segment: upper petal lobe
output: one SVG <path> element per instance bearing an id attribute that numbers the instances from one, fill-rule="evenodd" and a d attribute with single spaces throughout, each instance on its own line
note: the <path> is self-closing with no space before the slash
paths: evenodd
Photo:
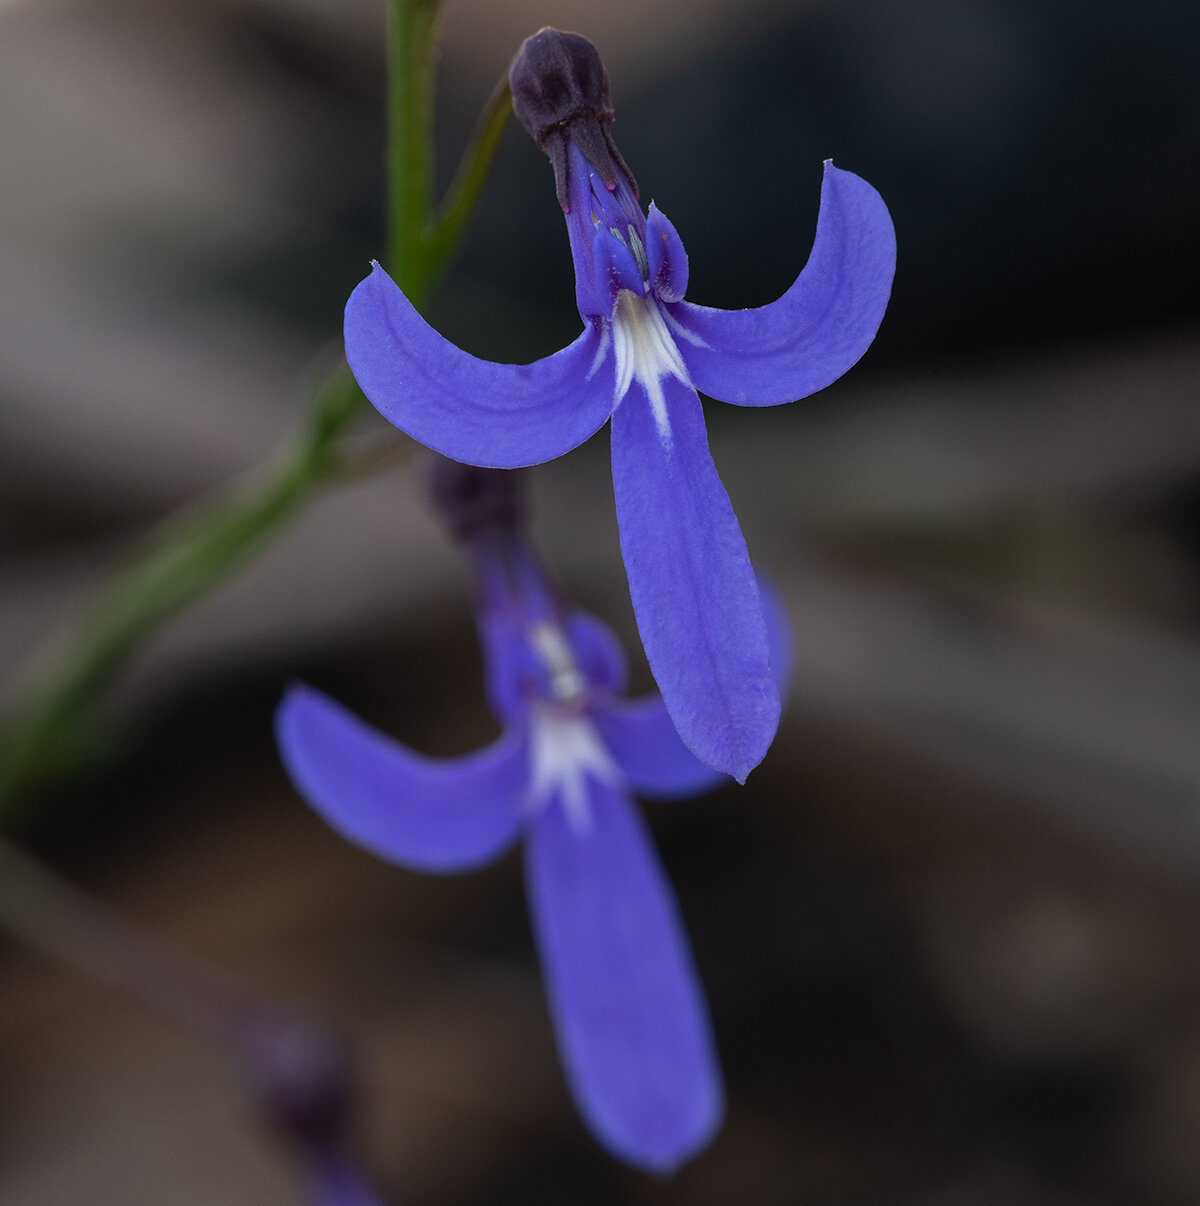
<path id="1" fill-rule="evenodd" d="M 479 360 L 451 344 L 429 326 L 377 263 L 370 276 L 357 286 L 346 305 L 345 341 L 347 360 L 363 392 L 384 417 L 418 441 L 452 459 L 484 467 L 513 468 L 540 463 L 562 455 L 594 434 L 608 418 L 613 404 L 614 382 L 612 364 L 599 323 L 589 325 L 576 341 L 561 351 L 526 366 Z"/>
<path id="2" fill-rule="evenodd" d="M 744 405 L 772 405 L 800 399 L 829 385 L 857 362 L 873 340 L 889 299 L 895 264 L 895 236 L 889 213 L 876 190 L 862 179 L 827 162 L 815 241 L 808 263 L 788 291 L 775 302 L 758 308 L 732 311 L 706 308 L 683 301 L 668 308 L 681 330 L 678 344 L 696 389 L 718 400 Z"/>

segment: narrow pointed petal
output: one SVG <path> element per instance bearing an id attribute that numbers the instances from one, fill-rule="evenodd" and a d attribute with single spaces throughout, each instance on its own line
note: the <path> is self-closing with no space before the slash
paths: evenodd
<path id="1" fill-rule="evenodd" d="M 288 690 L 276 714 L 276 734 L 283 761 L 296 788 L 336 831 L 379 856 L 414 869 L 436 872 L 465 870 L 485 864 L 504 853 L 514 842 L 524 824 L 523 810 L 529 779 L 528 742 L 521 733 L 509 731 L 495 744 L 464 758 L 439 760 L 423 757 L 382 735 L 325 695 L 302 684 Z"/>
<path id="2" fill-rule="evenodd" d="M 580 668 L 591 687 L 604 692 L 618 694 L 625 690 L 628 682 L 628 665 L 625 652 L 612 629 L 604 622 L 584 611 L 575 611 L 564 621 L 564 629 Z"/>
<path id="3" fill-rule="evenodd" d="M 646 225 L 646 243 L 649 276 L 655 295 L 664 302 L 676 302 L 685 296 L 688 280 L 688 262 L 686 252 L 673 225 L 652 201 L 649 208 Z"/>
<path id="4" fill-rule="evenodd" d="M 808 262 L 790 289 L 775 302 L 759 308 L 731 311 L 712 309 L 681 301 L 669 309 L 680 330 L 679 346 L 696 389 L 720 401 L 755 407 L 789 402 L 819 391 L 842 375 L 860 359 L 874 338 L 889 299 L 895 264 L 895 237 L 890 215 L 876 190 L 859 177 L 826 163 L 815 242 Z"/>
<path id="5" fill-rule="evenodd" d="M 594 1134 L 621 1160 L 659 1173 L 670 1172 L 705 1146 L 721 1121 L 723 1094 L 706 1009 L 675 899 L 641 818 L 622 793 L 590 780 L 586 823 L 575 822 L 555 800 L 534 821 L 526 848 L 528 898 L 561 1055 L 576 1102 Z"/>
<path id="6" fill-rule="evenodd" d="M 643 387 L 637 383 L 612 416 L 612 468 L 621 546 L 639 630 L 650 667 L 680 737 L 699 759 L 741 781 L 766 753 L 779 721 L 779 696 L 770 674 L 768 642 L 756 583 L 741 531 L 709 454 L 702 410 L 695 392 L 670 376 L 662 380 L 664 428 L 657 419 Z"/>
<path id="7" fill-rule="evenodd" d="M 345 341 L 347 360 L 363 392 L 386 419 L 418 441 L 452 459 L 484 467 L 513 468 L 540 463 L 562 455 L 594 434 L 610 415 L 614 394 L 613 362 L 598 324 L 590 324 L 574 343 L 552 355 L 528 365 L 501 364 L 477 359 L 450 343 L 430 327 L 378 264 L 351 295 L 345 313 Z"/>
<path id="8" fill-rule="evenodd" d="M 633 792 L 639 796 L 661 799 L 679 799 L 703 793 L 727 781 L 727 776 L 698 759 L 681 741 L 658 693 L 634 700 L 607 703 L 593 707 L 593 722 Z M 771 675 L 781 696 L 785 694 L 790 676 L 791 652 L 787 619 L 775 590 L 760 576 L 758 583 L 769 648 Z"/>

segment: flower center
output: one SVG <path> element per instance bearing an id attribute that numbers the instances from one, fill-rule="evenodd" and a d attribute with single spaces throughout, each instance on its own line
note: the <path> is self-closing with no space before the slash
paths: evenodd
<path id="1" fill-rule="evenodd" d="M 586 832 L 592 823 L 587 798 L 586 777 L 590 775 L 601 781 L 615 784 L 621 780 L 620 772 L 586 713 L 566 710 L 552 703 L 536 703 L 532 711 L 531 751 L 532 773 L 529 799 L 532 807 L 539 810 L 556 797 L 561 800 L 569 822 L 577 831 Z"/>
<path id="2" fill-rule="evenodd" d="M 531 702 L 531 772 L 530 804 L 539 809 L 556 797 L 561 800 L 569 821 L 576 830 L 584 833 L 591 824 L 587 801 L 586 777 L 590 775 L 610 783 L 619 782 L 621 774 L 585 710 L 589 682 L 577 663 L 565 634 L 559 624 L 542 620 L 530 626 L 526 637 L 548 673 L 551 697 Z"/>
<path id="3" fill-rule="evenodd" d="M 673 441 L 661 380 L 665 376 L 672 376 L 690 386 L 686 368 L 657 300 L 652 296 L 643 299 L 629 290 L 620 290 L 612 325 L 616 367 L 616 387 L 614 405 L 619 404 L 635 379 L 641 385 L 649 399 L 657 428 L 664 447 L 670 448 Z"/>
<path id="4" fill-rule="evenodd" d="M 545 621 L 541 621 L 531 626 L 527 634 L 530 644 L 542 662 L 549 675 L 551 693 L 555 700 L 563 704 L 581 704 L 587 688 L 587 681 L 577 664 L 564 633 L 558 625 Z"/>

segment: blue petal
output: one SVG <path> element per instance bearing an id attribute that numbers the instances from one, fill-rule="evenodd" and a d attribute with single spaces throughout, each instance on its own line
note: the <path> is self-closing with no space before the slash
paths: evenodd
<path id="1" fill-rule="evenodd" d="M 628 289 L 640 296 L 646 293 L 646 285 L 630 246 L 631 234 L 644 243 L 645 218 L 622 172 L 617 172 L 617 187 L 610 191 L 574 141 L 567 140 L 569 208 L 565 214 L 576 281 L 576 303 L 583 318 L 611 319 L 619 290 Z"/>
<path id="2" fill-rule="evenodd" d="M 564 623 L 564 628 L 576 659 L 590 686 L 617 695 L 626 688 L 628 679 L 628 665 L 623 648 L 610 626 L 585 611 L 577 611 L 568 616 Z"/>
<path id="3" fill-rule="evenodd" d="M 612 466 L 620 539 L 632 600 L 647 659 L 679 735 L 698 758 L 742 781 L 766 753 L 779 721 L 779 697 L 770 675 L 768 645 L 758 590 L 741 531 L 709 454 L 701 405 L 694 391 L 670 376 L 661 381 L 670 440 L 663 439 L 644 388 L 637 382 L 612 416 Z"/>
<path id="4" fill-rule="evenodd" d="M 781 697 L 786 696 L 791 679 L 793 656 L 792 642 L 790 625 L 786 611 L 775 587 L 765 577 L 758 575 L 757 580 L 760 602 L 767 634 L 772 678 Z"/>
<path id="5" fill-rule="evenodd" d="M 654 694 L 639 699 L 596 705 L 592 711 L 593 722 L 632 790 L 638 795 L 662 799 L 686 798 L 710 790 L 728 778 L 697 758 L 680 740 L 660 695 Z M 760 575 L 758 585 L 768 638 L 772 678 L 781 695 L 785 694 L 790 676 L 791 648 L 786 616 L 774 589 Z"/>
<path id="6" fill-rule="evenodd" d="M 378 264 L 351 295 L 345 313 L 345 343 L 348 362 L 362 390 L 384 417 L 418 441 L 455 460 L 486 467 L 513 468 L 540 463 L 558 457 L 586 440 L 602 426 L 611 411 L 614 393 L 613 362 L 598 324 L 590 324 L 572 345 L 530 365 L 499 364 L 474 358 L 447 341 L 429 326 Z"/>
<path id="7" fill-rule="evenodd" d="M 684 298 L 688 281 L 688 262 L 686 252 L 673 225 L 651 201 L 646 224 L 646 240 L 649 276 L 656 296 L 664 302 L 674 302 Z"/>
<path id="8" fill-rule="evenodd" d="M 808 263 L 789 290 L 774 303 L 758 308 L 733 311 L 711 309 L 683 302 L 669 308 L 680 330 L 679 347 L 695 387 L 705 394 L 730 403 L 757 406 L 790 402 L 824 388 L 853 366 L 872 343 L 889 299 L 895 264 L 895 236 L 889 213 L 876 190 L 860 178 L 826 164 L 816 236 Z"/>
<path id="9" fill-rule="evenodd" d="M 591 715 L 593 722 L 605 745 L 635 793 L 649 798 L 672 799 L 698 795 L 728 781 L 728 776 L 698 759 L 682 742 L 660 696 L 655 694 L 638 699 L 593 707 Z"/>
<path id="10" fill-rule="evenodd" d="M 418 870 L 444 872 L 470 869 L 493 860 L 513 844 L 524 824 L 523 808 L 529 780 L 528 745 L 522 733 L 509 731 L 495 744 L 461 759 L 437 760 L 420 756 L 376 731 L 327 696 L 302 684 L 288 690 L 276 714 L 276 737 L 286 769 L 299 793 L 339 833 L 383 858 Z"/>
<path id="11" fill-rule="evenodd" d="M 623 795 L 591 780 L 585 820 L 574 823 L 558 801 L 551 801 L 533 823 L 525 853 L 530 908 L 562 1059 L 578 1107 L 597 1138 L 622 1160 L 658 1172 L 670 1172 L 705 1146 L 720 1123 L 723 1107 L 720 1077 L 705 1005 L 676 903 L 641 818 Z"/>
<path id="12" fill-rule="evenodd" d="M 529 634 L 533 625 L 558 621 L 558 607 L 552 590 L 531 548 L 521 536 L 509 530 L 480 533 L 471 544 L 478 591 L 477 620 L 484 657 L 488 703 L 503 726 L 517 725 L 525 719 L 529 697 L 546 694 L 551 689 L 545 664 L 530 645 Z"/>

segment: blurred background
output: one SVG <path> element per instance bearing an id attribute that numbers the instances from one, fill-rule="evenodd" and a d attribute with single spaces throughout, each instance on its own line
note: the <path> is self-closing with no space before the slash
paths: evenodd
<path id="1" fill-rule="evenodd" d="M 588 33 L 606 57 L 618 113 L 615 135 L 642 188 L 672 218 L 690 252 L 693 300 L 732 308 L 773 299 L 807 258 L 825 157 L 870 179 L 892 207 L 901 251 L 893 302 L 873 349 L 843 381 L 804 403 L 756 413 L 709 405 L 710 443 L 758 565 L 784 592 L 796 639 L 795 683 L 780 738 L 745 788 L 648 810 L 707 984 L 728 1082 L 729 1118 L 711 1149 L 667 1183 L 621 1169 L 591 1142 L 562 1087 L 525 916 L 518 859 L 463 878 L 424 878 L 380 864 L 324 829 L 285 783 L 269 730 L 283 684 L 300 675 L 424 752 L 458 754 L 489 738 L 463 566 L 425 509 L 416 463 L 322 495 L 255 564 L 149 644 L 107 696 L 102 756 L 28 811 L 19 836 L 64 872 L 194 957 L 326 1021 L 351 1042 L 364 1076 L 362 1159 L 394 1203 L 618 1202 L 1086 1206 L 1200 1201 L 1200 82 L 1200 10 L 1189 0 L 661 0 L 658 4 L 453 0 L 446 6 L 438 106 L 443 179 L 519 41 L 545 23 Z M 343 300 L 382 246 L 382 0 L 1 0 L 0 5 L 0 705 L 13 698 L 131 540 L 172 509 L 258 464 L 297 423 L 313 378 L 336 352 Z M 0 1202 L 14 1206 L 285 1206 L 300 1199 L 298 1172 L 253 1111 L 233 1070 L 190 1034 L 6 940 L 0 951 Z M 460 262 L 435 298 L 434 325 L 478 355 L 526 361 L 577 333 L 567 243 L 545 159 L 514 124 Z M 635 643 L 601 438 L 531 475 L 538 535 L 564 588 Z"/>

